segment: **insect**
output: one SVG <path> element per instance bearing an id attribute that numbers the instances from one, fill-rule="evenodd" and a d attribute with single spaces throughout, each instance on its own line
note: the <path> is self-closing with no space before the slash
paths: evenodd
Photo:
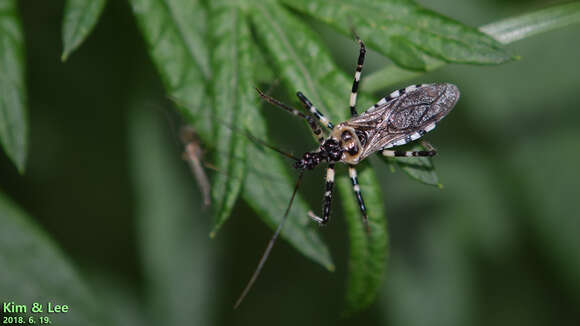
<path id="1" fill-rule="evenodd" d="M 203 207 L 207 208 L 211 206 L 211 184 L 208 176 L 205 170 L 208 169 L 214 172 L 230 176 L 225 172 L 209 162 L 204 160 L 204 152 L 201 141 L 192 126 L 185 126 L 180 128 L 180 140 L 184 147 L 182 155 L 182 159 L 187 162 L 197 183 L 203 198 Z M 282 151 L 267 143 L 255 137 L 251 134 L 226 123 L 218 120 L 218 122 L 229 128 L 234 132 L 246 138 L 260 146 L 266 147 L 278 152 L 283 155 L 296 160 L 294 156 Z M 266 172 L 253 170 L 251 171 L 271 180 L 277 180 L 277 177 Z"/>
<path id="2" fill-rule="evenodd" d="M 309 211 L 309 217 L 322 226 L 329 221 L 335 174 L 335 163 L 343 163 L 348 165 L 349 174 L 365 227 L 369 231 L 367 211 L 357 177 L 356 165 L 374 153 L 388 157 L 434 156 L 437 152 L 431 145 L 426 146 L 427 150 L 415 151 L 403 151 L 390 149 L 415 141 L 436 127 L 437 123 L 451 111 L 458 101 L 460 94 L 456 86 L 448 83 L 412 85 L 395 91 L 380 100 L 365 112 L 359 115 L 356 108 L 358 89 L 366 52 L 364 44 L 355 34 L 360 50 L 349 102 L 351 118 L 335 126 L 332 122 L 321 113 L 302 92 L 297 92 L 297 96 L 308 112 L 304 113 L 268 96 L 258 90 L 259 95 L 266 101 L 283 109 L 294 115 L 306 120 L 319 144 L 316 150 L 305 153 L 302 157 L 295 160 L 294 166 L 300 173 L 287 209 L 280 224 L 271 239 L 255 271 L 234 307 L 239 306 L 258 276 L 283 226 L 305 170 L 310 170 L 324 162 L 329 163 L 326 172 L 324 197 L 321 217 Z M 320 124 L 327 129 L 327 135 L 322 131 Z"/>
<path id="3" fill-rule="evenodd" d="M 183 159 L 186 160 L 195 178 L 202 193 L 204 206 L 209 207 L 211 203 L 210 189 L 210 183 L 202 165 L 202 158 L 203 154 L 199 138 L 192 127 L 182 127 L 180 130 L 180 136 L 181 140 L 184 145 Z"/>

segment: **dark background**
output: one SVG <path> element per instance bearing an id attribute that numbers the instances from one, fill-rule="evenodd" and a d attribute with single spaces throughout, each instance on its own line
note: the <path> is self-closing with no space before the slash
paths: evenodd
<path id="1" fill-rule="evenodd" d="M 362 322 L 389 325 L 544 325 L 548 324 L 577 325 L 580 321 L 580 215 L 578 208 L 580 179 L 579 76 L 580 38 L 576 26 L 532 37 L 509 47 L 523 59 L 500 66 L 451 66 L 420 78 L 419 82 L 446 81 L 458 84 L 463 95 L 455 110 L 428 138 L 440 151 L 435 161 L 443 190 L 416 183 L 400 172 L 390 173 L 387 166 L 379 172 L 388 220 L 390 239 L 390 259 L 383 292 L 371 309 L 341 323 Z M 337 204 L 331 225 L 322 231 L 338 267 L 332 275 L 299 254 L 283 242 L 279 242 L 254 290 L 237 312 L 230 308 L 249 277 L 271 233 L 242 201 L 237 204 L 234 215 L 215 240 L 206 239 L 211 224 L 207 212 L 200 210 L 199 194 L 184 162 L 180 162 L 181 149 L 175 136 L 178 123 L 156 73 L 126 2 L 110 0 L 99 23 L 87 42 L 64 63 L 60 62 L 63 1 L 24 1 L 20 3 L 25 38 L 30 130 L 29 157 L 25 176 L 20 176 L 2 152 L 0 156 L 0 186 L 52 236 L 102 298 L 123 297 L 128 308 L 119 308 L 112 318 L 136 324 L 171 314 L 145 306 L 151 293 L 143 269 L 142 238 L 138 221 L 140 199 L 134 180 L 137 156 L 132 146 L 139 135 L 132 132 L 136 109 L 156 130 L 142 137 L 161 137 L 159 142 L 190 189 L 194 210 L 190 213 L 200 237 L 191 263 L 201 266 L 199 274 L 191 275 L 203 287 L 190 293 L 204 308 L 182 301 L 181 313 L 195 315 L 190 324 L 256 325 L 277 324 L 335 324 L 339 318 L 345 279 L 347 244 L 344 219 Z M 438 0 L 422 4 L 475 27 L 545 6 L 549 2 L 527 1 L 464 1 Z M 314 147 L 306 129 L 275 111 L 268 114 L 273 142 L 299 153 Z M 350 73 L 358 49 L 350 41 L 317 24 L 342 69 Z M 301 192 L 317 208 L 322 192 L 322 173 L 312 172 Z M 386 60 L 370 51 L 365 73 L 382 67 Z M 302 138 L 289 140 L 286 132 L 296 127 L 305 131 Z"/>

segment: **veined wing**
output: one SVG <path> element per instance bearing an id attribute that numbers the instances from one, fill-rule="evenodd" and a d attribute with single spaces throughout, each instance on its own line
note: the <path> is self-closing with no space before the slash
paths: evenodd
<path id="1" fill-rule="evenodd" d="M 377 151 L 395 146 L 400 146 L 417 139 L 435 128 L 436 124 L 452 110 L 459 98 L 460 94 L 458 89 L 455 85 L 447 83 L 433 84 L 413 85 L 396 91 L 384 98 L 364 113 L 345 122 L 345 124 L 352 127 L 356 130 L 364 133 L 366 140 L 363 145 L 363 149 L 360 160 Z"/>

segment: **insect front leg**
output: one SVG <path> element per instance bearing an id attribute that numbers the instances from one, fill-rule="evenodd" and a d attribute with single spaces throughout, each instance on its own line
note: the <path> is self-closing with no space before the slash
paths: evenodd
<path id="1" fill-rule="evenodd" d="M 331 130 L 335 127 L 334 126 L 312 103 L 303 93 L 299 91 L 296 94 L 300 101 L 301 101 L 308 111 L 312 113 L 320 122 L 320 123 L 326 127 Z"/>
<path id="2" fill-rule="evenodd" d="M 329 164 L 326 175 L 326 189 L 324 194 L 323 205 L 323 213 L 322 218 L 316 215 L 311 211 L 308 212 L 309 217 L 318 223 L 322 225 L 327 223 L 329 219 L 331 207 L 332 193 L 333 188 L 334 184 L 334 177 L 335 175 L 334 164 Z"/>
<path id="3" fill-rule="evenodd" d="M 355 72 L 354 79 L 349 102 L 351 115 L 353 117 L 358 115 L 356 108 L 356 106 L 358 91 L 359 82 L 361 77 L 366 51 L 365 45 L 362 41 L 358 36 L 359 35 L 354 34 L 356 39 L 359 44 L 360 48 L 359 55 Z"/>
<path id="4" fill-rule="evenodd" d="M 366 208 L 360 187 L 358 183 L 358 180 L 356 168 L 352 165 L 349 165 L 349 176 L 353 185 L 353 189 L 359 205 L 360 211 L 361 209 L 363 223 L 368 233 L 370 230 L 368 223 L 368 216 L 366 210 Z"/>
<path id="5" fill-rule="evenodd" d="M 292 114 L 301 118 L 305 119 L 312 131 L 315 137 L 319 143 L 322 143 L 324 139 L 324 135 L 321 128 L 317 125 L 312 116 L 303 113 L 265 94 L 258 89 L 256 89 L 259 95 L 266 101 L 283 109 Z"/>

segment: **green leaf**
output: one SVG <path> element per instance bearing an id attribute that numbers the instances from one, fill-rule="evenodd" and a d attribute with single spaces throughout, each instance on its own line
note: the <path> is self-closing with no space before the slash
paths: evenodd
<path id="1" fill-rule="evenodd" d="M 349 178 L 345 175 L 339 177 L 337 183 L 347 220 L 350 243 L 348 284 L 344 314 L 349 315 L 364 309 L 374 302 L 376 296 L 380 289 L 385 272 L 388 247 L 388 238 L 386 222 L 382 200 L 382 194 L 373 169 L 369 168 L 359 169 L 359 182 L 367 209 L 370 234 L 368 234 L 363 225 L 359 205 L 353 193 L 352 184 Z"/>
<path id="2" fill-rule="evenodd" d="M 569 3 L 558 5 L 514 17 L 509 18 L 490 24 L 480 27 L 481 31 L 490 35 L 500 42 L 506 44 L 512 43 L 531 36 L 542 33 L 558 29 L 574 24 L 580 23 L 580 2 Z"/>
<path id="3" fill-rule="evenodd" d="M 419 72 L 405 69 L 392 64 L 391 64 L 379 70 L 370 74 L 366 78 L 361 80 L 361 88 L 367 92 L 375 93 L 376 92 L 387 88 L 392 85 L 413 79 L 423 75 L 423 72 Z M 425 71 L 432 71 L 447 65 L 443 61 L 432 58 L 425 58 Z"/>
<path id="4" fill-rule="evenodd" d="M 205 24 L 207 11 L 199 1 L 187 1 L 173 0 L 169 1 L 153 0 L 131 0 L 134 12 L 138 19 L 139 25 L 148 43 L 151 55 L 161 74 L 165 86 L 169 94 L 176 102 L 189 124 L 193 125 L 196 131 L 204 143 L 212 143 L 216 136 L 216 130 L 212 111 L 208 111 L 211 107 L 207 98 L 207 88 L 205 80 L 210 74 L 207 48 L 202 36 L 205 31 Z M 239 169 L 233 178 L 217 177 L 217 188 L 222 191 L 226 180 L 236 183 L 238 191 L 241 184 Z M 238 193 L 234 190 L 232 199 L 225 200 L 226 205 L 230 210 Z M 219 150 L 229 154 L 229 145 L 225 142 L 225 148 L 218 146 Z M 218 199 L 218 215 L 225 210 L 223 206 Z M 217 131 L 222 135 L 224 127 Z M 228 136 L 221 140 L 229 140 Z M 225 171 L 232 172 L 227 167 Z"/>
<path id="5" fill-rule="evenodd" d="M 0 276 L 0 298 L 2 302 L 10 302 L 26 305 L 29 313 L 33 303 L 41 303 L 46 316 L 47 302 L 70 306 L 70 312 L 63 314 L 51 314 L 50 317 L 54 325 L 74 326 L 79 325 L 100 325 L 99 321 L 102 316 L 98 315 L 98 306 L 88 288 L 65 256 L 51 239 L 32 221 L 30 217 L 6 197 L 4 193 L 0 192 L 0 265 L 2 269 Z M 26 314 L 22 316 L 27 320 L 30 315 Z"/>
<path id="6" fill-rule="evenodd" d="M 400 157 L 388 158 L 381 155 L 380 157 L 387 162 L 393 162 L 403 170 L 407 174 L 411 177 L 425 184 L 439 187 L 443 187 L 439 182 L 432 159 L 431 157 Z M 409 151 L 420 151 L 427 150 L 425 147 L 419 144 L 414 144 L 413 146 L 407 147 L 403 147 L 402 150 Z"/>
<path id="7" fill-rule="evenodd" d="M 574 24 L 580 23 L 580 3 L 575 2 L 567 4 L 557 5 L 515 17 L 503 20 L 480 27 L 479 30 L 489 35 L 500 42 L 505 44 L 509 44 L 527 37 L 565 27 Z M 368 92 L 375 92 L 386 88 L 392 85 L 415 78 L 421 75 L 421 72 L 412 71 L 401 68 L 394 65 L 390 65 L 382 69 L 373 73 L 361 81 L 362 83 L 361 88 Z M 426 71 L 432 71 L 447 65 L 444 61 L 438 60 L 434 58 L 425 58 L 426 66 L 425 64 Z"/>
<path id="8" fill-rule="evenodd" d="M 416 70 L 426 70 L 426 63 L 422 53 L 447 62 L 487 64 L 498 64 L 511 60 L 511 56 L 504 50 L 498 42 L 474 28 L 465 25 L 427 9 L 411 1 L 389 1 L 367 0 L 358 1 L 340 0 L 323 1 L 319 0 L 283 0 L 287 5 L 309 14 L 323 21 L 339 31 L 347 35 L 352 35 L 351 26 L 356 31 L 368 46 L 389 57 L 400 66 Z"/>
<path id="9" fill-rule="evenodd" d="M 207 90 L 206 81 L 210 75 L 207 46 L 203 39 L 207 11 L 198 0 L 130 0 L 135 15 L 142 33 L 148 45 L 149 52 L 161 76 L 164 85 L 168 92 L 170 97 L 176 100 L 182 113 L 189 123 L 191 123 L 204 142 L 211 143 L 214 135 L 212 115 L 207 112 L 211 108 L 207 102 Z"/>
<path id="10" fill-rule="evenodd" d="M 253 63 L 252 67 L 256 82 L 261 83 L 268 84 L 272 83 L 272 86 L 276 86 L 279 81 L 276 80 L 277 76 L 272 69 L 269 63 L 264 56 L 264 54 L 255 46 L 251 48 L 252 53 Z"/>
<path id="11" fill-rule="evenodd" d="M 235 133 L 229 125 L 247 115 L 249 111 L 254 110 L 256 105 L 255 96 L 245 96 L 252 87 L 252 71 L 250 47 L 250 33 L 245 16 L 241 12 L 235 5 L 228 1 L 212 1 L 211 6 L 211 18 L 210 29 L 213 33 L 211 39 L 215 40 L 216 44 L 212 52 L 212 65 L 214 73 L 213 83 L 214 95 L 214 109 L 217 117 L 226 123 L 216 123 L 216 129 L 217 149 L 219 153 L 216 161 L 218 169 L 223 172 L 216 175 L 212 183 L 212 208 L 214 212 L 215 224 L 212 233 L 212 237 L 228 218 L 240 192 L 246 169 L 246 148 L 247 138 Z"/>
<path id="12" fill-rule="evenodd" d="M 62 31 L 63 44 L 64 46 L 62 57 L 62 61 L 66 61 L 70 54 L 80 46 L 88 36 L 95 26 L 103 10 L 107 0 L 67 0 L 65 7 Z"/>
<path id="13" fill-rule="evenodd" d="M 194 55 L 195 51 L 206 53 L 205 44 L 195 43 L 202 39 L 204 28 L 203 20 L 205 9 L 198 1 L 176 1 L 165 2 L 158 0 L 132 0 L 133 10 L 138 19 L 140 27 L 149 45 L 149 50 L 154 62 L 161 74 L 165 86 L 171 97 L 175 99 L 187 121 L 193 125 L 205 144 L 214 145 L 216 139 L 214 132 L 215 127 L 213 115 L 209 114 L 212 107 L 207 103 L 207 89 L 205 79 L 209 79 L 209 69 L 207 75 L 202 74 L 203 59 L 210 56 Z M 246 177 L 243 194 L 244 198 L 259 214 L 268 225 L 272 226 L 280 220 L 292 190 L 293 182 L 287 177 L 284 186 L 277 180 L 272 184 L 264 181 L 264 177 L 255 173 Z M 291 225 L 306 225 L 300 218 L 307 218 L 305 214 L 291 214 L 282 237 L 287 240 L 302 253 L 331 270 L 334 268 L 327 248 L 314 231 Z M 248 155 L 255 158 L 254 170 L 271 171 L 286 171 L 280 158 L 275 155 L 266 155 L 250 150 Z M 242 122 L 244 127 L 251 126 L 252 133 L 262 139 L 266 138 L 262 118 L 249 113 Z M 244 96 L 254 97 L 253 88 L 248 88 Z M 296 209 L 305 207 L 301 199 L 297 198 Z M 196 22 L 188 24 L 178 24 L 175 22 Z M 217 123 L 232 123 L 220 119 Z M 192 15 L 190 19 L 184 19 L 188 15 Z M 287 202 L 282 205 L 278 205 L 283 201 Z M 242 100 L 249 104 L 249 100 Z M 257 111 L 252 109 L 250 113 Z"/>
<path id="14" fill-rule="evenodd" d="M 186 324 L 201 325 L 209 325 L 212 290 L 212 280 L 215 270 L 212 260 L 211 241 L 207 236 L 211 222 L 201 210 L 201 202 L 190 173 L 177 151 L 168 137 L 169 131 L 164 129 L 165 125 L 163 117 L 145 109 L 147 100 L 132 103 L 132 110 L 129 117 L 129 141 L 131 170 L 135 196 L 135 207 L 138 236 L 138 246 L 143 265 L 148 297 L 149 310 L 154 320 L 153 324 L 182 325 Z"/>
<path id="15" fill-rule="evenodd" d="M 348 80 L 333 63 L 327 49 L 322 46 L 320 41 L 307 27 L 292 16 L 278 4 L 267 1 L 257 6 L 252 9 L 252 20 L 257 31 L 259 39 L 272 59 L 287 90 L 294 97 L 297 90 L 301 91 L 325 114 L 333 121 L 342 121 L 346 119 L 348 111 L 348 97 L 349 91 Z"/>
<path id="16" fill-rule="evenodd" d="M 204 144 L 210 144 L 223 156 L 217 161 L 221 172 L 212 182 L 212 195 L 216 225 L 212 233 L 213 235 L 229 215 L 241 188 L 245 166 L 243 138 L 232 135 L 228 127 L 214 122 L 214 115 L 226 115 L 220 118 L 229 123 L 234 117 L 235 102 L 229 103 L 232 98 L 237 98 L 237 88 L 243 85 L 234 79 L 235 84 L 230 84 L 230 79 L 239 67 L 230 65 L 231 53 L 225 49 L 220 52 L 221 57 L 215 59 L 216 66 L 222 68 L 214 81 L 218 80 L 227 88 L 227 93 L 217 95 L 213 106 L 209 103 L 207 81 L 210 75 L 209 52 L 203 38 L 205 32 L 207 11 L 200 1 L 172 0 L 168 1 L 154 0 L 132 0 L 133 10 L 138 19 L 139 25 L 149 45 L 149 50 L 154 62 L 161 74 L 165 88 L 178 105 L 188 124 L 192 125 Z M 228 47 L 230 39 L 222 41 L 224 47 Z M 228 32 L 219 29 L 220 38 Z M 228 62 L 228 66 L 222 66 L 219 62 Z M 215 139 L 220 139 L 219 143 L 215 146 Z M 244 77 L 247 86 L 247 77 Z"/>
<path id="17" fill-rule="evenodd" d="M 344 75 L 333 63 L 328 53 L 314 33 L 277 5 L 266 1 L 252 10 L 252 17 L 257 34 L 276 67 L 275 71 L 280 71 L 280 77 L 290 90 L 302 90 L 324 114 L 334 121 L 345 121 L 348 114 L 348 96 L 352 80 Z M 372 232 L 369 239 L 362 229 L 361 214 L 356 203 L 356 211 L 352 209 L 354 197 L 352 193 L 352 187 L 347 179 L 342 178 L 338 181 L 345 208 L 350 218 L 356 219 L 357 223 L 349 223 L 351 247 L 350 277 L 352 285 L 347 289 L 347 312 L 354 312 L 362 309 L 370 304 L 382 277 L 386 258 L 386 247 L 387 237 L 381 197 L 372 170 L 368 169 L 361 174 L 361 188 L 367 190 L 365 194 L 371 217 Z M 298 210 L 304 215 L 307 209 L 297 205 L 293 210 Z M 286 198 L 290 197 L 291 187 L 286 190 Z M 369 101 L 363 95 L 363 107 Z M 262 182 L 258 179 L 247 183 Z M 277 209 L 281 212 L 284 206 Z M 363 259 L 365 263 L 359 263 Z"/>
<path id="18" fill-rule="evenodd" d="M 17 10 L 17 1 L 13 0 L 0 1 L 0 143 L 7 155 L 17 168 L 20 173 L 24 173 L 27 153 L 28 139 L 28 130 L 26 106 L 26 88 L 24 78 L 24 42 Z"/>

